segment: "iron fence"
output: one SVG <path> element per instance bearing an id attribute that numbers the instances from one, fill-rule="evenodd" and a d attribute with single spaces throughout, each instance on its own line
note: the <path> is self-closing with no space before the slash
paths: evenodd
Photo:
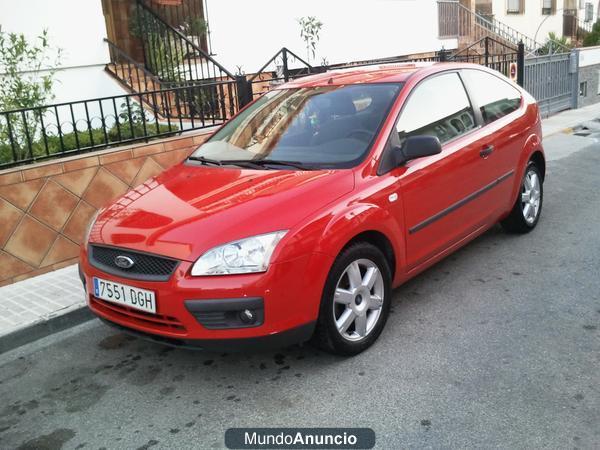
<path id="1" fill-rule="evenodd" d="M 541 115 L 546 117 L 554 113 L 574 107 L 577 93 L 577 87 L 574 81 L 574 70 L 571 53 L 563 53 L 536 57 L 527 59 L 525 63 L 525 75 L 524 86 L 527 91 L 535 97 L 538 102 Z"/>
<path id="2" fill-rule="evenodd" d="M 236 81 L 225 81 L 196 85 L 174 86 L 169 88 L 138 93 L 50 105 L 41 107 L 0 112 L 0 169 L 51 158 L 67 156 L 111 146 L 169 136 L 187 130 L 201 129 L 221 124 L 239 109 Z"/>
<path id="3" fill-rule="evenodd" d="M 471 45 L 458 52 L 454 53 L 443 49 L 432 54 L 419 56 L 397 56 L 368 60 L 355 61 L 317 66 L 312 66 L 287 48 L 283 48 L 271 58 L 256 72 L 248 76 L 238 77 L 238 90 L 240 97 L 240 104 L 243 106 L 278 84 L 307 75 L 325 72 L 329 70 L 391 64 L 426 62 L 466 62 L 483 65 L 498 71 L 509 77 L 514 75 L 510 73 L 515 62 L 519 71 L 515 74 L 518 84 L 523 85 L 523 73 L 525 49 L 524 44 L 520 43 L 514 47 L 486 36 Z"/>
<path id="4" fill-rule="evenodd" d="M 209 34 L 208 23 L 202 18 L 207 17 L 204 10 L 203 0 L 181 0 L 178 2 L 172 2 L 168 4 L 164 4 L 154 1 L 142 0 L 146 6 L 155 12 L 165 23 L 179 31 L 197 46 L 201 48 L 204 52 L 210 53 L 209 43 L 207 38 Z"/>
<path id="5" fill-rule="evenodd" d="M 136 25 L 135 34 L 139 36 L 142 43 L 146 68 L 162 81 L 172 82 L 211 81 L 233 81 L 235 77 L 225 68 L 209 55 L 189 37 L 167 23 L 141 0 L 136 2 Z"/>
<path id="6" fill-rule="evenodd" d="M 160 89 L 162 84 L 160 79 L 149 71 L 142 65 L 131 58 L 128 54 L 115 44 L 106 38 L 104 40 L 108 45 L 110 61 L 105 68 L 130 90 L 136 92 L 143 92 L 156 90 Z"/>
<path id="7" fill-rule="evenodd" d="M 524 82 L 525 50 L 524 44 L 520 43 L 515 47 L 503 43 L 488 36 L 486 36 L 467 47 L 453 54 L 448 55 L 441 60 L 450 61 L 472 63 L 485 66 L 497 71 L 510 78 L 515 78 L 518 84 L 523 86 Z M 513 64 L 516 64 L 517 72 L 512 75 Z"/>
<path id="8" fill-rule="evenodd" d="M 111 62 L 107 68 L 128 88 L 138 93 L 56 104 L 42 107 L 0 112 L 0 169 L 53 157 L 65 156 L 109 146 L 167 136 L 184 131 L 205 128 L 221 124 L 254 99 L 277 84 L 308 75 L 334 69 L 396 63 L 454 61 L 482 64 L 509 75 L 515 61 L 519 63 L 518 81 L 522 84 L 524 63 L 524 45 L 520 44 L 516 49 L 486 37 L 456 54 L 443 50 L 433 54 L 416 57 L 399 56 L 319 66 L 312 66 L 287 48 L 282 48 L 258 71 L 251 75 L 231 76 L 228 71 L 222 75 L 217 66 L 210 75 L 199 73 L 200 79 L 190 79 L 186 76 L 162 79 L 131 59 L 110 41 Z"/>
<path id="9" fill-rule="evenodd" d="M 290 50 L 284 47 L 271 57 L 257 72 L 246 77 L 241 77 L 240 83 L 244 88 L 246 92 L 244 96 L 245 102 L 261 95 L 276 85 L 301 77 L 316 73 L 324 72 L 328 68 L 324 67 L 314 67 Z"/>

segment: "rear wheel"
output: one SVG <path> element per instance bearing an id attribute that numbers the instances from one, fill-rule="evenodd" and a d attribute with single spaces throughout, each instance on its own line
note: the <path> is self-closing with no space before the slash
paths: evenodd
<path id="1" fill-rule="evenodd" d="M 521 190 L 510 214 L 501 224 L 506 231 L 514 233 L 527 233 L 535 228 L 539 220 L 542 208 L 543 200 L 543 183 L 540 170 L 534 162 L 530 161 L 525 172 L 521 185 Z"/>
<path id="2" fill-rule="evenodd" d="M 374 343 L 383 329 L 389 313 L 391 290 L 391 276 L 389 266 L 382 252 L 376 247 L 367 243 L 356 243 L 345 249 L 338 257 L 331 268 L 322 297 L 319 318 L 313 341 L 320 347 L 329 352 L 342 355 L 354 355 L 360 353 Z"/>

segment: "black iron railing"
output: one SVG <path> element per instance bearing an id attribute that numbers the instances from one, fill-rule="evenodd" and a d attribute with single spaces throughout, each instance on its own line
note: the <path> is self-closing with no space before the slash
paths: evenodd
<path id="1" fill-rule="evenodd" d="M 507 45 L 490 37 L 486 36 L 467 47 L 453 54 L 447 54 L 441 61 L 465 62 L 482 65 L 493 69 L 503 74 L 508 77 L 515 77 L 518 84 L 523 85 L 524 56 L 525 52 L 524 44 L 520 43 L 515 47 Z M 513 64 L 516 64 L 517 72 L 512 75 Z"/>
<path id="2" fill-rule="evenodd" d="M 257 72 L 248 76 L 243 75 L 205 78 L 201 80 L 162 80 L 131 60 L 111 44 L 112 68 L 124 84 L 133 90 L 145 90 L 138 93 L 58 104 L 41 107 L 0 112 L 0 169 L 44 159 L 75 154 L 109 146 L 167 136 L 184 131 L 205 128 L 221 124 L 254 99 L 277 84 L 308 75 L 334 69 L 384 64 L 451 61 L 476 63 L 490 67 L 509 76 L 517 68 L 517 80 L 522 86 L 525 48 L 521 42 L 515 49 L 489 37 L 486 37 L 457 53 L 442 50 L 430 56 L 414 57 L 401 56 L 321 66 L 312 66 L 287 48 L 282 48 Z"/>
<path id="3" fill-rule="evenodd" d="M 210 54 L 208 38 L 209 33 L 208 22 L 204 19 L 206 16 L 204 9 L 203 0 L 180 0 L 180 2 L 169 4 L 159 4 L 161 3 L 145 0 L 145 5 L 156 13 L 165 23 L 179 31 L 205 52 Z"/>
<path id="4" fill-rule="evenodd" d="M 326 71 L 327 67 L 314 67 L 290 50 L 284 47 L 271 57 L 257 72 L 247 77 L 248 88 L 251 93 L 248 98 L 251 99 L 261 95 L 275 85 L 287 82 L 293 79 L 309 75 L 315 73 L 320 73 Z"/>
<path id="5" fill-rule="evenodd" d="M 235 80 L 198 85 L 180 86 L 146 92 L 49 105 L 41 107 L 0 112 L 0 169 L 55 157 L 67 156 L 110 146 L 168 136 L 182 131 L 206 128 L 221 124 L 239 109 Z"/>
<path id="6" fill-rule="evenodd" d="M 130 56 L 115 44 L 107 39 L 103 39 L 107 44 L 109 49 L 110 61 L 105 68 L 129 89 L 135 92 L 143 92 L 161 89 L 161 82 L 158 77 L 151 73 L 141 64 L 132 59 Z"/>
<path id="7" fill-rule="evenodd" d="M 145 67 L 162 81 L 173 82 L 233 81 L 235 77 L 226 69 L 194 42 L 180 31 L 167 23 L 141 0 L 137 0 L 136 13 L 137 28 L 136 33 L 140 38 L 144 51 Z"/>

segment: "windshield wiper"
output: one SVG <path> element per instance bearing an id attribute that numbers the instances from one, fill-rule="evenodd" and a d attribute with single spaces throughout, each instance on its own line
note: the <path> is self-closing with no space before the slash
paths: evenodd
<path id="1" fill-rule="evenodd" d="M 269 159 L 262 159 L 260 160 L 237 160 L 223 161 L 223 163 L 240 164 L 245 164 L 252 165 L 257 167 L 264 168 L 269 165 L 282 166 L 287 166 L 302 170 L 315 170 L 316 168 L 312 166 L 296 161 L 273 160 Z"/>
<path id="2" fill-rule="evenodd" d="M 264 168 L 261 164 L 257 164 L 261 161 L 245 160 L 223 160 L 222 162 L 223 164 L 232 165 L 249 168 L 253 169 L 264 170 L 265 170 L 265 166 Z"/>
<path id="3" fill-rule="evenodd" d="M 202 156 L 194 156 L 192 155 L 188 157 L 189 160 L 202 162 L 202 163 L 206 165 L 210 164 L 220 166 L 224 165 L 222 163 L 222 162 L 217 160 L 206 158 Z"/>
<path id="4" fill-rule="evenodd" d="M 210 164 L 219 166 L 228 165 L 234 165 L 236 166 L 254 168 L 252 169 L 266 170 L 262 165 L 256 164 L 252 161 L 248 160 L 217 160 L 206 158 L 202 156 L 189 156 L 188 159 L 193 161 L 197 161 L 201 162 L 206 165 Z"/>
<path id="5" fill-rule="evenodd" d="M 198 161 L 206 165 L 210 164 L 219 166 L 230 165 L 262 170 L 266 170 L 268 165 L 283 166 L 287 166 L 302 170 L 313 170 L 316 168 L 302 163 L 303 162 L 264 159 L 260 160 L 217 160 L 206 158 L 202 156 L 189 156 L 188 159 L 194 161 Z"/>

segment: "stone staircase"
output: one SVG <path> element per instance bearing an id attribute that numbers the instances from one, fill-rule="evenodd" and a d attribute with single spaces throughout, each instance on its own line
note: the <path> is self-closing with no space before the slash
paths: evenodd
<path id="1" fill-rule="evenodd" d="M 494 41 L 493 48 L 488 49 L 491 54 L 501 54 L 517 50 L 518 43 L 523 43 L 526 54 L 534 54 L 544 45 L 504 23 L 497 20 L 492 16 L 485 16 L 478 14 L 455 0 L 438 0 L 439 38 L 457 38 L 459 51 L 468 47 L 473 47 L 473 51 L 486 51 L 482 48 L 478 49 L 473 44 L 479 42 Z M 556 48 L 559 52 L 566 50 L 557 44 Z M 487 41 L 486 37 L 491 39 Z"/>
<path id="2" fill-rule="evenodd" d="M 131 93 L 136 94 L 133 98 L 145 108 L 166 119 L 222 119 L 231 115 L 230 108 L 224 108 L 234 99 L 236 78 L 206 52 L 206 40 L 194 35 L 190 24 L 196 20 L 202 20 L 202 2 L 198 0 L 182 0 L 174 6 L 159 5 L 153 2 L 142 0 L 134 0 L 135 11 L 128 16 L 130 30 L 134 28 L 135 34 L 130 31 L 131 37 L 138 41 L 141 52 L 135 60 L 116 43 L 105 39 L 110 51 L 110 62 L 105 66 L 106 71 Z"/>

